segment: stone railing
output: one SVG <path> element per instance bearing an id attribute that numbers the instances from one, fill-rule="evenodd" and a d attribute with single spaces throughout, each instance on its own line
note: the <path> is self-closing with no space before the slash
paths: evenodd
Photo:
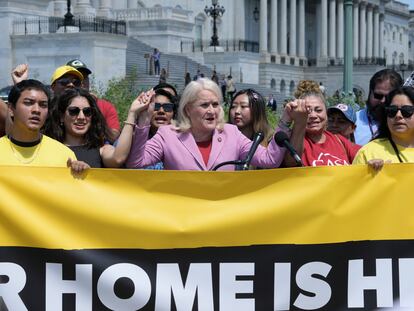
<path id="1" fill-rule="evenodd" d="M 17 19 L 13 21 L 13 35 L 24 35 L 37 34 L 54 33 L 77 32 L 91 32 L 108 33 L 122 35 L 126 35 L 126 23 L 122 21 L 109 20 L 100 18 L 88 17 L 82 17 L 74 18 L 72 24 L 65 26 L 64 18 L 58 17 L 39 17 L 33 18 Z"/>
<path id="2" fill-rule="evenodd" d="M 254 41 L 240 40 L 225 40 L 219 39 L 220 47 L 219 45 L 218 49 L 223 50 L 227 52 L 238 51 L 244 51 L 248 52 L 259 53 L 259 43 Z M 209 40 L 205 41 L 201 41 L 199 40 L 195 41 L 189 40 L 191 41 L 181 41 L 180 46 L 181 53 L 200 52 L 207 51 L 212 48 Z"/>
<path id="3" fill-rule="evenodd" d="M 119 10 L 114 10 L 113 12 L 116 20 L 133 21 L 160 20 L 162 19 L 167 20 L 175 20 L 187 22 L 194 22 L 191 18 L 192 15 L 190 11 L 179 8 L 163 7 L 154 7 L 150 8 L 146 8 Z"/>
<path id="4" fill-rule="evenodd" d="M 409 14 L 409 6 L 408 4 L 404 4 L 399 2 L 395 2 L 394 1 L 387 3 L 385 6 L 386 9 L 389 10 L 401 13 Z"/>

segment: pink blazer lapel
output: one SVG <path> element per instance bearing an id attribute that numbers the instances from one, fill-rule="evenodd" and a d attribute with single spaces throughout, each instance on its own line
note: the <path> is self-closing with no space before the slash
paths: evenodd
<path id="1" fill-rule="evenodd" d="M 177 136 L 178 138 L 181 142 L 194 158 L 198 165 L 203 168 L 207 169 L 205 164 L 202 158 L 202 156 L 194 139 L 191 133 L 189 132 L 185 132 L 183 133 L 178 133 Z"/>
<path id="2" fill-rule="evenodd" d="M 225 143 L 225 138 L 224 131 L 218 131 L 217 128 L 214 132 L 212 140 L 212 147 L 207 167 L 208 170 L 210 170 L 216 165 L 220 163 L 216 163 L 217 160 L 222 150 Z"/>

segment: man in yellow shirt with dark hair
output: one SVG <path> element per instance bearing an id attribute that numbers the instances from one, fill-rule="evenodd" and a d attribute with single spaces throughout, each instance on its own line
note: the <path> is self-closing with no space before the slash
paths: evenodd
<path id="1" fill-rule="evenodd" d="M 79 173 L 88 168 L 87 164 L 81 161 L 77 161 L 75 155 L 69 148 L 57 141 L 41 133 L 41 130 L 48 116 L 49 102 L 50 98 L 49 93 L 45 85 L 36 80 L 29 79 L 17 83 L 11 90 L 8 97 L 9 112 L 13 120 L 13 124 L 8 135 L 0 138 L 0 165 L 21 166 L 37 166 L 70 167 L 74 173 Z"/>

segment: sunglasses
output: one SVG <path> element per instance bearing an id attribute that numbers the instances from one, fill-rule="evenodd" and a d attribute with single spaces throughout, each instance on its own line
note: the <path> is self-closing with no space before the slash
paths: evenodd
<path id="1" fill-rule="evenodd" d="M 377 100 L 381 100 L 388 95 L 381 94 L 374 92 L 372 93 L 374 98 Z"/>
<path id="2" fill-rule="evenodd" d="M 84 116 L 87 117 L 91 117 L 92 115 L 92 108 L 90 107 L 86 107 L 81 109 L 78 107 L 71 106 L 73 107 L 67 107 L 68 114 L 73 117 L 78 116 L 80 112 L 81 111 L 82 111 Z"/>
<path id="3" fill-rule="evenodd" d="M 78 79 L 63 78 L 56 81 L 56 82 L 65 87 L 69 85 L 69 84 L 73 84 L 76 87 L 80 87 L 81 85 L 81 81 Z"/>
<path id="4" fill-rule="evenodd" d="M 410 105 L 405 105 L 400 107 L 400 108 L 394 105 L 389 106 L 385 107 L 385 112 L 387 117 L 390 118 L 394 118 L 398 112 L 399 110 L 404 118 L 410 118 L 414 113 L 414 106 Z"/>
<path id="5" fill-rule="evenodd" d="M 172 112 L 174 108 L 174 104 L 172 103 L 155 103 L 154 110 L 155 111 L 159 111 L 162 107 L 164 111 L 165 112 Z"/>

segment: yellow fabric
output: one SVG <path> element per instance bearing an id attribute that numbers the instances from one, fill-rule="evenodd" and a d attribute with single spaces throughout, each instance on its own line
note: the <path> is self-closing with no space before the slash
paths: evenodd
<path id="1" fill-rule="evenodd" d="M 41 142 L 37 145 L 33 147 L 21 147 L 12 143 L 7 136 L 0 138 L 0 165 L 17 166 L 41 166 L 62 167 L 66 167 L 68 158 L 76 160 L 76 157 L 72 150 L 59 142 L 47 136 L 43 135 Z"/>
<path id="2" fill-rule="evenodd" d="M 399 163 L 399 160 L 391 144 L 388 139 L 377 139 L 370 142 L 361 148 L 354 159 L 353 164 L 366 164 L 369 160 L 374 159 L 381 159 L 385 161 L 391 161 L 391 163 Z M 400 155 L 404 163 L 414 163 L 414 148 L 406 148 L 402 146 L 396 145 L 400 153 Z"/>
<path id="3" fill-rule="evenodd" d="M 367 166 L 324 167 L 266 170 L 243 172 L 206 172 L 91 169 L 83 179 L 74 179 L 67 168 L 0 167 L 0 246 L 26 246 L 58 249 L 107 248 L 140 248 L 144 249 L 187 248 L 210 246 L 243 246 L 259 244 L 307 244 L 367 240 L 414 239 L 414 217 L 412 199 L 408 194 L 412 193 L 414 164 L 391 164 L 375 175 Z"/>

